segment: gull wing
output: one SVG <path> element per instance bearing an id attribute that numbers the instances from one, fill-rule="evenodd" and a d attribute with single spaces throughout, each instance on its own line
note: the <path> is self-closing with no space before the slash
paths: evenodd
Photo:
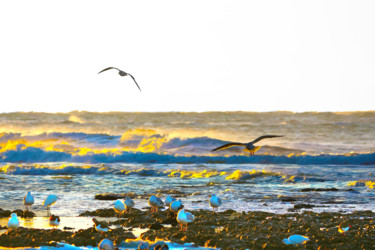
<path id="1" fill-rule="evenodd" d="M 251 143 L 255 144 L 254 143 L 258 142 L 263 139 L 267 138 L 282 137 L 284 136 L 276 135 L 265 135 L 258 137 L 258 138 L 251 142 Z"/>
<path id="2" fill-rule="evenodd" d="M 164 202 L 157 196 L 155 196 L 156 198 L 157 203 L 160 203 L 157 205 L 163 206 L 164 204 Z"/>
<path id="3" fill-rule="evenodd" d="M 115 69 L 119 71 L 121 71 L 117 68 L 113 67 L 110 67 L 106 68 L 102 70 L 99 72 L 98 73 L 98 74 L 111 69 Z"/>
<path id="4" fill-rule="evenodd" d="M 187 220 L 191 222 L 194 221 L 194 215 L 190 214 L 192 213 L 186 212 L 185 215 L 186 213 Z"/>
<path id="5" fill-rule="evenodd" d="M 222 204 L 222 201 L 218 196 L 217 198 L 219 206 L 223 205 Z"/>
<path id="6" fill-rule="evenodd" d="M 215 151 L 224 149 L 235 146 L 243 146 L 246 144 L 242 143 L 232 142 L 233 143 L 228 143 L 216 148 L 210 151 Z"/>
<path id="7" fill-rule="evenodd" d="M 137 86 L 142 93 L 141 89 L 137 83 L 135 79 L 131 74 L 127 73 L 134 81 Z"/>
<path id="8" fill-rule="evenodd" d="M 55 195 L 49 195 L 46 199 L 43 204 L 44 207 L 52 205 L 57 201 L 57 196 Z"/>

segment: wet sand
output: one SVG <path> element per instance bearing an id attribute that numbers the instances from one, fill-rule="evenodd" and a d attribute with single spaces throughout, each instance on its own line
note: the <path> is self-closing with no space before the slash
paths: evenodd
<path id="1" fill-rule="evenodd" d="M 35 217 L 27 220 L 21 219 L 21 227 L 16 230 L 7 230 L 5 226 L 8 218 L 0 220 L 1 229 L 4 233 L 0 235 L 0 246 L 7 247 L 43 246 L 53 245 L 52 241 L 62 241 L 79 246 L 96 246 L 102 239 L 107 238 L 119 243 L 125 240 L 138 239 L 153 241 L 157 239 L 167 240 L 178 243 L 193 243 L 197 246 L 204 246 L 225 249 L 292 249 L 296 248 L 319 249 L 375 249 L 375 230 L 374 213 L 370 211 L 361 211 L 348 214 L 336 213 L 317 213 L 306 211 L 301 211 L 297 213 L 279 214 L 260 212 L 239 213 L 233 210 L 228 210 L 217 213 L 207 210 L 190 211 L 195 215 L 195 221 L 189 224 L 187 231 L 179 231 L 180 227 L 172 215 L 165 210 L 152 215 L 149 211 L 133 210 L 131 214 L 124 214 L 118 219 L 113 209 L 100 209 L 95 211 L 82 213 L 79 217 L 67 217 L 61 218 L 61 224 L 57 230 L 53 230 L 48 226 L 47 217 Z M 311 239 L 303 246 L 288 246 L 283 244 L 282 240 L 294 234 L 307 235 Z M 103 234 L 96 232 L 92 220 L 94 216 L 100 221 L 105 221 L 109 226 L 111 231 Z M 339 233 L 337 227 L 341 222 L 343 226 L 351 225 L 351 229 L 345 234 Z"/>

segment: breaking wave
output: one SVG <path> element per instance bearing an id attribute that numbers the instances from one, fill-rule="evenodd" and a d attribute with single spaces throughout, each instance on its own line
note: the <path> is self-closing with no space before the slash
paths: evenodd
<path id="1" fill-rule="evenodd" d="M 256 155 L 250 156 L 239 147 L 233 147 L 226 150 L 211 152 L 212 149 L 228 142 L 210 137 L 181 137 L 160 133 L 151 129 L 129 129 L 123 135 L 91 134 L 78 132 L 64 133 L 59 132 L 43 133 L 35 135 L 24 135 L 20 133 L 0 133 L 0 162 L 19 163 L 57 162 L 80 163 L 162 163 L 216 163 L 239 164 L 251 163 L 258 164 L 298 164 L 303 165 L 312 164 L 319 165 L 323 164 L 342 165 L 366 165 L 375 164 L 375 152 L 361 153 L 357 152 L 341 153 L 307 153 L 303 150 L 276 146 L 263 146 Z"/>
<path id="2" fill-rule="evenodd" d="M 92 151 L 82 155 L 66 152 L 47 151 L 36 147 L 20 147 L 15 149 L 5 151 L 0 154 L 0 162 L 22 162 L 26 163 L 47 162 L 61 162 L 94 163 L 183 163 L 216 163 L 239 164 L 249 163 L 260 164 L 293 164 L 306 165 L 310 164 L 317 165 L 327 164 L 332 165 L 368 165 L 375 164 L 375 153 L 361 154 L 335 155 L 328 154 L 314 155 L 292 155 L 288 156 L 280 155 L 262 155 L 246 156 L 242 155 L 222 156 L 182 156 L 165 154 L 151 153 L 119 151 L 114 152 L 96 153 Z"/>

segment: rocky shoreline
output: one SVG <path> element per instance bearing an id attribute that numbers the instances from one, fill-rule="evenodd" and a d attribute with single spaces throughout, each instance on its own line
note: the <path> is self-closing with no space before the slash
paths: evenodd
<path id="1" fill-rule="evenodd" d="M 74 232 L 59 229 L 55 230 L 20 228 L 16 230 L 12 230 L 0 235 L 0 246 L 4 247 L 47 246 L 63 241 L 78 246 L 96 246 L 102 239 L 107 238 L 112 240 L 118 244 L 127 239 L 135 239 L 132 228 L 143 228 L 150 229 L 140 235 L 140 239 L 152 241 L 159 239 L 180 243 L 195 243 L 195 245 L 225 249 L 296 249 L 300 248 L 315 249 L 375 249 L 375 214 L 371 211 L 359 211 L 347 214 L 339 213 L 317 213 L 309 211 L 303 211 L 298 213 L 278 214 L 262 212 L 244 212 L 240 213 L 233 210 L 228 210 L 217 213 L 207 210 L 197 210 L 191 211 L 195 216 L 194 222 L 190 223 L 187 231 L 179 231 L 180 227 L 169 211 L 160 211 L 153 215 L 146 209 L 145 211 L 133 209 L 131 214 L 124 214 L 114 221 L 107 224 L 113 229 L 103 234 L 96 232 L 94 227 Z M 308 236 L 310 240 L 302 246 L 295 246 L 285 245 L 282 240 L 294 234 L 298 234 Z M 97 209 L 99 210 L 83 212 L 80 216 L 94 216 L 100 220 L 98 217 L 115 217 L 116 215 L 113 209 Z M 351 229 L 345 234 L 339 233 L 337 227 L 340 223 L 344 226 L 351 225 Z"/>

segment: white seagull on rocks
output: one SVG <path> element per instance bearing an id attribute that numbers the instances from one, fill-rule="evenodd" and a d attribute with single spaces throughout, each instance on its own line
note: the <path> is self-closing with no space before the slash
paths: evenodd
<path id="1" fill-rule="evenodd" d="M 47 214 L 50 214 L 50 206 L 54 204 L 57 200 L 57 196 L 55 195 L 49 195 L 45 200 L 43 204 L 44 207 L 47 207 Z"/>
<path id="2" fill-rule="evenodd" d="M 177 199 L 173 197 L 170 195 L 168 195 L 165 200 L 165 202 L 164 200 L 165 205 L 169 207 L 171 203 L 177 200 Z"/>
<path id="3" fill-rule="evenodd" d="M 189 223 L 193 221 L 194 221 L 195 217 L 191 213 L 183 211 L 185 210 L 183 209 L 182 209 L 178 212 L 177 216 L 177 220 L 181 227 L 180 231 L 183 231 L 187 230 L 187 225 Z M 186 226 L 185 230 L 183 229 L 183 225 L 186 225 Z"/>
<path id="4" fill-rule="evenodd" d="M 126 212 L 129 212 L 130 213 L 132 207 L 134 207 L 134 202 L 130 197 L 126 197 L 125 201 L 124 202 L 126 210 Z"/>
<path id="5" fill-rule="evenodd" d="M 148 201 L 148 203 L 151 207 L 151 212 L 157 212 L 159 207 L 163 207 L 164 206 L 164 202 L 158 197 L 154 195 L 150 196 L 150 197 Z"/>
<path id="6" fill-rule="evenodd" d="M 210 198 L 209 203 L 212 208 L 213 208 L 213 212 L 215 212 L 215 207 L 217 211 L 218 209 L 218 207 L 222 205 L 222 200 L 214 194 L 213 194 L 209 196 Z"/>
<path id="7" fill-rule="evenodd" d="M 24 198 L 24 204 L 26 207 L 27 211 L 29 211 L 29 206 L 31 209 L 31 207 L 34 203 L 34 197 L 32 196 L 30 191 L 29 190 Z"/>
<path id="8" fill-rule="evenodd" d="M 179 210 L 183 209 L 184 207 L 182 203 L 181 199 L 174 201 L 170 204 L 170 210 L 176 214 L 177 214 Z"/>
<path id="9" fill-rule="evenodd" d="M 340 225 L 338 227 L 338 231 L 343 234 L 345 234 L 351 227 L 349 224 L 348 226 L 343 228 L 342 225 L 342 223 L 340 223 Z"/>
<path id="10" fill-rule="evenodd" d="M 288 244 L 294 244 L 292 245 L 302 244 L 306 243 L 309 239 L 307 236 L 297 235 L 293 235 L 288 238 L 283 239 L 283 243 Z"/>
<path id="11" fill-rule="evenodd" d="M 267 138 L 282 137 L 284 136 L 276 135 L 263 135 L 252 141 L 247 143 L 245 143 L 231 142 L 223 145 L 212 150 L 210 151 L 215 151 L 224 149 L 235 146 L 241 146 L 245 147 L 245 150 L 249 151 L 251 155 L 252 155 L 262 147 L 260 146 L 254 146 L 254 143 L 258 142 L 263 139 Z"/>
<path id="12" fill-rule="evenodd" d="M 119 218 L 121 214 L 125 211 L 126 211 L 126 208 L 124 202 L 121 200 L 119 199 L 115 201 L 114 205 L 114 209 L 116 213 L 119 213 Z"/>
<path id="13" fill-rule="evenodd" d="M 140 91 L 141 91 L 141 89 L 133 76 L 130 74 L 115 67 L 110 67 L 106 68 L 102 70 L 99 72 L 98 73 L 98 74 L 108 70 L 113 69 L 120 71 L 118 72 L 120 76 L 123 76 L 121 77 L 129 75 L 133 80 L 137 86 Z"/>
<path id="14" fill-rule="evenodd" d="M 96 231 L 100 232 L 102 234 L 109 231 L 109 228 L 107 223 L 105 222 L 100 222 L 94 218 L 91 220 L 94 222 Z"/>
<path id="15" fill-rule="evenodd" d="M 98 245 L 98 249 L 101 250 L 113 250 L 115 249 L 114 244 L 111 240 L 107 239 L 103 239 Z"/>
<path id="16" fill-rule="evenodd" d="M 60 223 L 60 219 L 59 216 L 51 215 L 51 217 L 49 219 L 49 225 L 54 229 L 58 227 Z"/>
<path id="17" fill-rule="evenodd" d="M 8 221 L 7 226 L 10 229 L 17 229 L 19 226 L 19 220 L 16 213 L 12 213 L 11 216 Z"/>

